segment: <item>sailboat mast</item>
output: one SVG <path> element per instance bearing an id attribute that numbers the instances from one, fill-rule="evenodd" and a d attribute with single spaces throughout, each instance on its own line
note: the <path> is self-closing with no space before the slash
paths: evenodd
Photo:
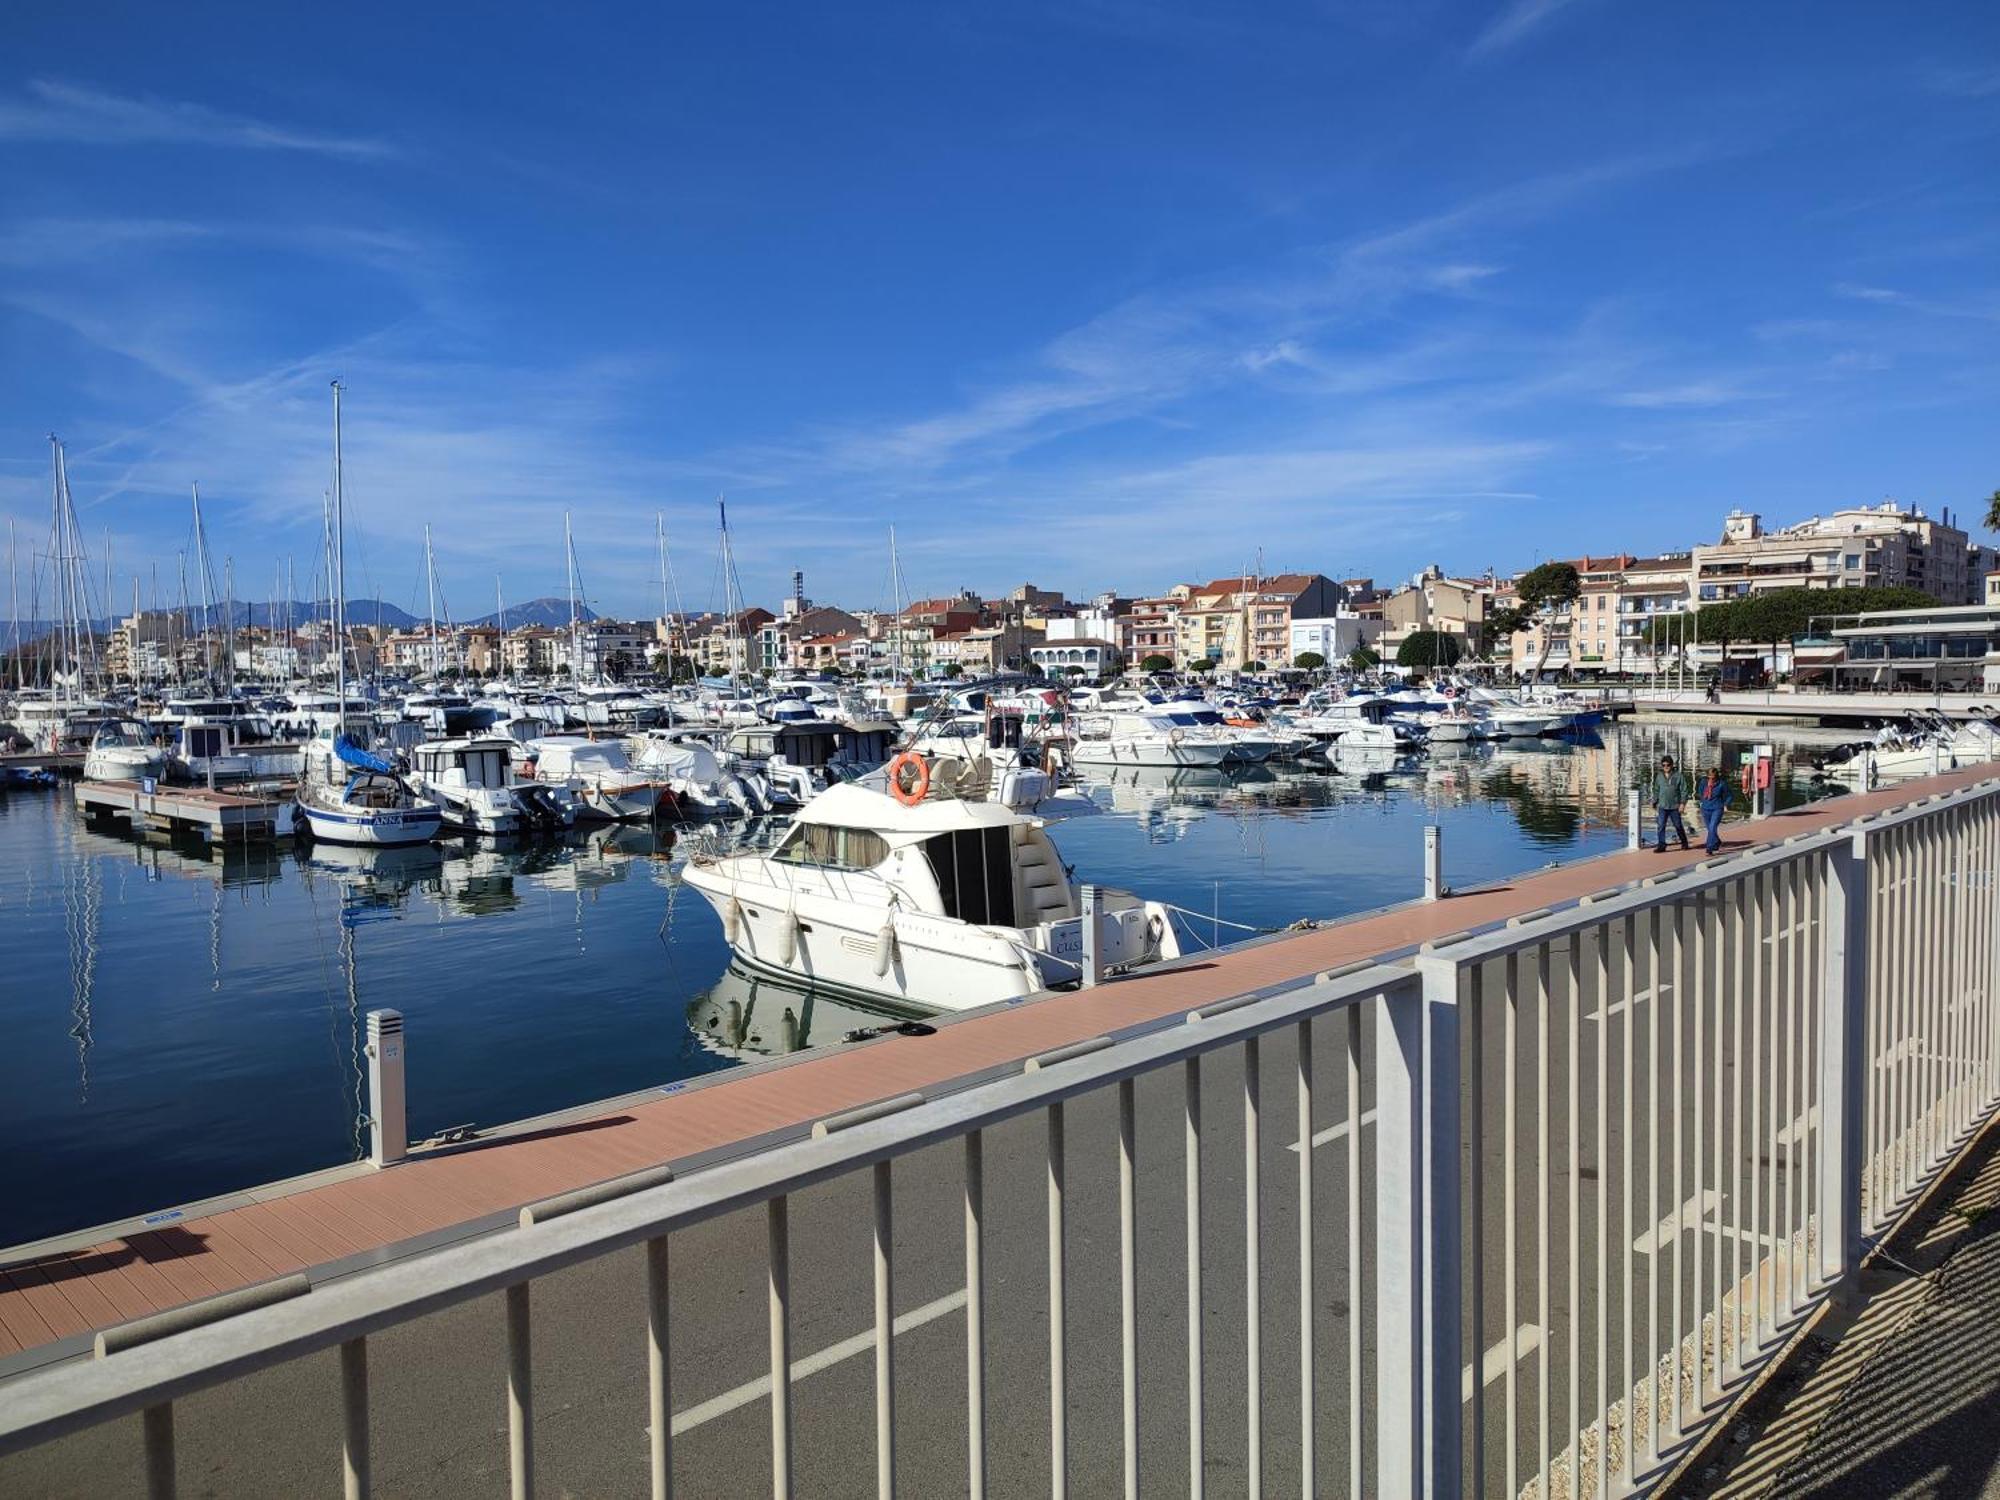
<path id="1" fill-rule="evenodd" d="M 431 527 L 428 521 L 425 526 L 425 545 L 427 580 L 427 611 L 429 623 L 430 651 L 430 672 L 434 681 L 439 675 L 441 664 L 437 625 L 436 581 Z"/>
<path id="2" fill-rule="evenodd" d="M 579 629 L 576 571 L 570 512 L 566 510 L 564 514 L 565 544 L 569 600 L 571 651 L 571 679 L 573 684 L 580 684 L 582 660 Z"/>
<path id="3" fill-rule="evenodd" d="M 21 691 L 25 686 L 21 653 L 15 521 L 10 517 L 8 522 L 9 538 L 10 626 L 10 647 L 14 662 L 16 692 Z"/>
<path id="4" fill-rule="evenodd" d="M 225 557 L 224 673 L 225 695 L 233 697 L 234 681 L 234 608 L 233 585 L 233 557 Z"/>
<path id="5" fill-rule="evenodd" d="M 506 651 L 507 630 L 501 576 L 496 572 L 495 579 L 495 596 L 499 635 L 497 650 L 499 671 L 493 675 L 505 680 L 507 674 Z"/>
<path id="6" fill-rule="evenodd" d="M 346 729 L 345 683 L 346 679 L 346 645 L 344 566 L 344 504 L 341 441 L 341 385 L 337 380 L 332 383 L 333 415 L 333 471 L 331 533 L 333 548 L 331 556 L 334 632 L 334 647 L 336 654 L 337 735 Z"/>

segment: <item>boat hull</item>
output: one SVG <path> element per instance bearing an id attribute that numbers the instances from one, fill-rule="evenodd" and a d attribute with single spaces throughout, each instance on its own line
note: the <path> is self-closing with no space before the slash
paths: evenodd
<path id="1" fill-rule="evenodd" d="M 425 843 L 436 837 L 442 826 L 442 818 L 437 809 L 430 807 L 360 812 L 340 812 L 301 802 L 297 806 L 315 841 L 358 847 L 397 847 Z"/>

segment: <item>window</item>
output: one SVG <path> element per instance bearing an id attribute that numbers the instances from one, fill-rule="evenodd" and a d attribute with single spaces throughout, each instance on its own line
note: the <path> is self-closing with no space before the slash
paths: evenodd
<path id="1" fill-rule="evenodd" d="M 889 853 L 885 840 L 874 831 L 815 824 L 798 824 L 772 857 L 780 862 L 844 869 L 869 869 L 882 862 Z"/>
<path id="2" fill-rule="evenodd" d="M 1008 827 L 957 830 L 928 838 L 923 845 L 939 888 L 945 915 L 976 924 L 1015 926 L 1010 835 Z"/>

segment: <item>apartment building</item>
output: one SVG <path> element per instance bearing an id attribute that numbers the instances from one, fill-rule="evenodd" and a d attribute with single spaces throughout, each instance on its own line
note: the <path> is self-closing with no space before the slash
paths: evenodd
<path id="1" fill-rule="evenodd" d="M 1381 603 L 1381 648 L 1391 655 L 1406 637 L 1421 631 L 1435 631 L 1458 636 L 1470 655 L 1484 650 L 1487 622 L 1492 612 L 1494 582 L 1490 579 L 1468 579 L 1449 577 L 1434 563 L 1404 586 L 1390 593 Z"/>
<path id="2" fill-rule="evenodd" d="M 1341 587 L 1320 574 L 1285 574 L 1261 578 L 1241 577 L 1220 579 L 1189 588 L 1176 619 L 1176 661 L 1183 666 L 1201 658 L 1213 661 L 1221 670 L 1239 670 L 1252 660 L 1275 666 L 1289 662 L 1293 619 L 1326 618 L 1339 613 Z"/>
<path id="3" fill-rule="evenodd" d="M 1846 508 L 1767 532 L 1758 513 L 1733 510 L 1724 520 L 1721 539 L 1692 549 L 1697 601 L 1717 602 L 1772 589 L 1807 587 L 1820 589 L 1905 586 L 1920 589 L 1947 605 L 1976 602 L 1980 585 L 1969 576 L 1978 559 L 1965 532 L 1950 522 L 1889 501 L 1878 506 Z"/>

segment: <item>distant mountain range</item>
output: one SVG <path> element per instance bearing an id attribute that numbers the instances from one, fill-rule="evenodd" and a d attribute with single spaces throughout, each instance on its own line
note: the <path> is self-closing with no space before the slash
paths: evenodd
<path id="1" fill-rule="evenodd" d="M 283 627 L 288 617 L 295 625 L 327 615 L 327 601 L 264 602 L 236 601 L 233 612 L 235 626 Z M 349 625 L 404 630 L 423 624 L 421 618 L 390 602 L 372 598 L 348 600 L 347 613 Z M 567 626 L 571 614 L 567 598 L 543 597 L 506 607 L 505 622 L 508 628 Z M 21 621 L 20 640 L 29 644 L 56 630 L 57 622 L 46 620 Z M 89 622 L 96 634 L 107 634 L 123 620 L 123 615 Z M 498 626 L 502 617 L 498 613 L 456 623 L 462 626 Z M 0 615 L 0 651 L 13 640 L 11 623 Z M 227 611 L 224 605 L 216 604 L 210 616 L 220 626 Z M 587 621 L 598 618 L 594 612 L 580 604 L 577 618 Z M 201 606 L 191 606 L 189 613 L 197 622 L 205 617 Z"/>
<path id="2" fill-rule="evenodd" d="M 506 606 L 503 623 L 510 629 L 534 626 L 546 627 L 567 626 L 570 619 L 570 605 L 567 598 L 541 597 L 519 604 Z M 494 613 L 475 619 L 458 622 L 469 627 L 492 627 L 502 624 L 502 614 Z M 587 607 L 579 604 L 576 615 L 580 620 L 589 621 L 599 617 Z"/>

